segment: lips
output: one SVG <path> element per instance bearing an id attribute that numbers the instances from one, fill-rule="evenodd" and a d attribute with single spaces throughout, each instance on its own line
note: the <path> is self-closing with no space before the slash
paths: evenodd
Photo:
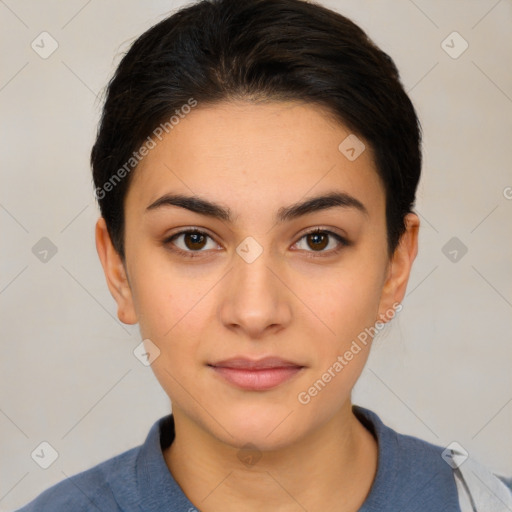
<path id="1" fill-rule="evenodd" d="M 256 360 L 240 357 L 236 357 L 207 365 L 212 368 L 215 373 L 230 384 L 245 390 L 256 391 L 262 391 L 272 389 L 289 380 L 302 370 L 304 366 L 298 364 L 278 357 L 267 357 L 262 359 Z"/>
<path id="2" fill-rule="evenodd" d="M 293 367 L 301 367 L 301 365 L 276 357 L 268 357 L 257 360 L 253 360 L 241 357 L 239 358 L 234 358 L 211 364 L 210 366 L 217 367 L 236 369 L 259 370 L 265 369 Z"/>

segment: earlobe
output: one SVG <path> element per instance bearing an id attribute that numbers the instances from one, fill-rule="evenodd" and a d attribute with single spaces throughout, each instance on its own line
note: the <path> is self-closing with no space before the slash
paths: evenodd
<path id="1" fill-rule="evenodd" d="M 118 316 L 119 320 L 126 324 L 134 324 L 138 321 L 134 306 L 131 288 L 123 261 L 119 254 L 113 246 L 104 218 L 100 218 L 97 222 L 95 231 L 97 252 L 103 268 L 108 287 L 118 306 Z"/>
<path id="2" fill-rule="evenodd" d="M 413 263 L 416 257 L 418 249 L 418 235 L 420 222 L 418 216 L 413 213 L 408 213 L 405 218 L 406 230 L 402 236 L 389 264 L 386 280 L 383 287 L 379 309 L 379 318 L 385 319 L 389 317 L 389 313 L 394 304 L 401 303 L 404 298 Z"/>

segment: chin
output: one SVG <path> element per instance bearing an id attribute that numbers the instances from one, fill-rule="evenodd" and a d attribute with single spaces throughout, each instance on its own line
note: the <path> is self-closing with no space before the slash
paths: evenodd
<path id="1" fill-rule="evenodd" d="M 215 429 L 222 441 L 232 446 L 241 447 L 250 444 L 261 450 L 274 450 L 282 448 L 292 443 L 302 437 L 305 426 L 304 418 L 299 415 L 300 409 L 288 407 L 283 404 L 261 404 L 257 406 L 245 407 L 241 406 L 229 408 L 226 412 L 215 417 L 226 430 L 216 424 Z M 228 434 L 227 430 L 233 437 Z"/>

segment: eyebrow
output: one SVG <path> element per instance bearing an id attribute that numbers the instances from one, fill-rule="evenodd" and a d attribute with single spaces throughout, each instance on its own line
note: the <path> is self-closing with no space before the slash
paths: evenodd
<path id="1" fill-rule="evenodd" d="M 276 215 L 276 222 L 280 223 L 292 220 L 311 213 L 338 207 L 354 209 L 368 216 L 368 211 L 362 202 L 347 193 L 341 192 L 332 192 L 326 194 L 307 199 L 279 209 Z M 145 211 L 149 211 L 168 206 L 174 206 L 186 209 L 199 214 L 231 223 L 234 221 L 230 208 L 221 205 L 196 196 L 188 196 L 180 194 L 166 194 L 149 205 Z"/>

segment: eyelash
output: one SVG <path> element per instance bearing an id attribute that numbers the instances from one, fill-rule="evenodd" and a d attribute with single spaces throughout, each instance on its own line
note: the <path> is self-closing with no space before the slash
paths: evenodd
<path id="1" fill-rule="evenodd" d="M 294 245 L 295 245 L 308 235 L 317 234 L 325 234 L 330 236 L 337 240 L 339 244 L 338 248 L 328 251 L 306 251 L 308 258 L 319 258 L 336 255 L 343 249 L 353 244 L 340 235 L 329 230 L 317 227 L 303 234 Z M 164 245 L 169 247 L 171 251 L 172 251 L 183 257 L 191 259 L 201 257 L 201 253 L 206 252 L 202 250 L 194 251 L 185 251 L 176 247 L 172 242 L 181 235 L 192 234 L 196 234 L 203 235 L 213 240 L 213 238 L 205 232 L 195 228 L 193 229 L 187 229 L 174 234 L 163 241 Z"/>

